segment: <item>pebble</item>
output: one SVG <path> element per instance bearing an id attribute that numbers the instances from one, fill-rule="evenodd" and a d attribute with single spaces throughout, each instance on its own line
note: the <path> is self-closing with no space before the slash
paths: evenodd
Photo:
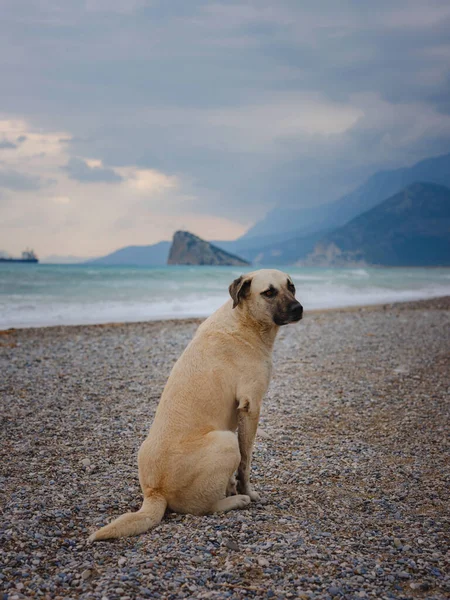
<path id="1" fill-rule="evenodd" d="M 262 439 L 270 439 L 270 435 L 264 430 L 260 428 L 258 428 L 257 431 L 257 436 Z"/>
<path id="2" fill-rule="evenodd" d="M 204 562 L 204 558 L 201 556 L 195 556 L 191 558 L 192 562 L 199 564 Z"/>
<path id="3" fill-rule="evenodd" d="M 230 549 L 234 551 L 239 551 L 239 546 L 235 541 L 227 539 L 224 543 L 225 546 Z"/>

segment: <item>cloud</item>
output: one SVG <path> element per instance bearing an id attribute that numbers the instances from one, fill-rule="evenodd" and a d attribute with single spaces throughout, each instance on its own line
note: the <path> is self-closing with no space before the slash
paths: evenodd
<path id="1" fill-rule="evenodd" d="M 90 12 L 102 12 L 107 13 L 109 12 L 123 14 L 130 14 L 135 12 L 146 4 L 144 0 L 86 0 L 86 10 Z"/>
<path id="2" fill-rule="evenodd" d="M 69 204 L 71 201 L 71 199 L 67 196 L 55 196 L 50 199 L 56 204 L 63 205 Z"/>
<path id="3" fill-rule="evenodd" d="M 14 149 L 18 146 L 8 140 L 4 139 L 5 140 L 0 140 L 0 149 Z"/>
<path id="4" fill-rule="evenodd" d="M 96 183 L 100 182 L 115 183 L 122 181 L 122 177 L 113 170 L 114 169 L 105 168 L 97 164 L 90 166 L 87 161 L 74 157 L 69 160 L 66 166 L 62 167 L 68 174 L 70 178 L 80 182 L 89 183 Z"/>
<path id="5" fill-rule="evenodd" d="M 145 194 L 163 192 L 176 189 L 179 187 L 179 182 L 175 176 L 169 176 L 163 173 L 150 169 L 123 168 L 118 170 L 127 177 L 129 186 L 140 193 Z"/>
<path id="6" fill-rule="evenodd" d="M 205 237 L 212 231 L 219 237 L 232 237 L 244 232 L 245 226 L 231 218 L 208 214 L 207 207 L 199 205 L 193 209 L 196 199 L 192 181 L 175 174 L 128 164 L 124 166 L 107 169 L 100 158 L 71 156 L 72 144 L 66 143 L 73 138 L 68 132 L 38 131 L 31 123 L 22 120 L 0 122 L 0 128 L 17 137 L 26 138 L 15 152 L 6 154 L 0 174 L 0 183 L 5 185 L 1 200 L 0 235 L 11 252 L 19 252 L 22 246 L 33 245 L 40 254 L 48 254 L 55 246 L 61 252 L 72 252 L 71 248 L 84 255 L 98 255 L 114 249 L 116 245 L 123 246 L 138 239 L 146 243 L 171 238 L 173 227 L 189 226 Z M 26 169 L 26 175 L 17 169 L 19 165 Z M 68 172 L 68 164 L 73 170 Z"/>
<path id="7" fill-rule="evenodd" d="M 27 175 L 14 170 L 0 169 L 0 188 L 15 191 L 34 191 L 42 188 L 43 184 L 39 177 Z"/>

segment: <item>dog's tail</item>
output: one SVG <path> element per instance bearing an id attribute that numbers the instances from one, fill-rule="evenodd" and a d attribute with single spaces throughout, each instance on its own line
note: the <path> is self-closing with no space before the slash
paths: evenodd
<path id="1" fill-rule="evenodd" d="M 99 541 L 114 538 L 137 535 L 145 532 L 159 524 L 163 517 L 167 506 L 167 501 L 162 495 L 156 494 L 148 497 L 144 497 L 143 505 L 139 511 L 132 513 L 126 513 L 119 517 L 111 523 L 103 527 L 94 533 L 89 537 L 89 541 Z"/>

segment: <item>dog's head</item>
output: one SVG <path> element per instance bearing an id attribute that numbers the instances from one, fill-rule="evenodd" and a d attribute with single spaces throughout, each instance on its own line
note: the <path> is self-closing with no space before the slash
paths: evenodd
<path id="1" fill-rule="evenodd" d="M 261 323 L 274 323 L 279 326 L 298 321 L 302 318 L 303 308 L 295 297 L 295 287 L 289 275 L 277 270 L 262 269 L 239 277 L 229 287 L 230 295 L 233 301 L 233 309 L 238 307 L 249 312 L 254 319 Z"/>

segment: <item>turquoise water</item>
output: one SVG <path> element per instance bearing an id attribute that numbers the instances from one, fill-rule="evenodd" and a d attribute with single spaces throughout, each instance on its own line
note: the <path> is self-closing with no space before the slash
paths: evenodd
<path id="1" fill-rule="evenodd" d="M 209 315 L 228 298 L 228 284 L 241 273 L 241 269 L 234 267 L 165 267 L 157 268 L 113 267 L 82 265 L 54 265 L 0 264 L 0 328 L 68 324 L 81 324 L 149 320 Z M 286 267 L 297 287 L 297 296 L 304 306 L 305 310 L 399 301 L 450 295 L 450 268 L 376 268 L 330 269 Z"/>

